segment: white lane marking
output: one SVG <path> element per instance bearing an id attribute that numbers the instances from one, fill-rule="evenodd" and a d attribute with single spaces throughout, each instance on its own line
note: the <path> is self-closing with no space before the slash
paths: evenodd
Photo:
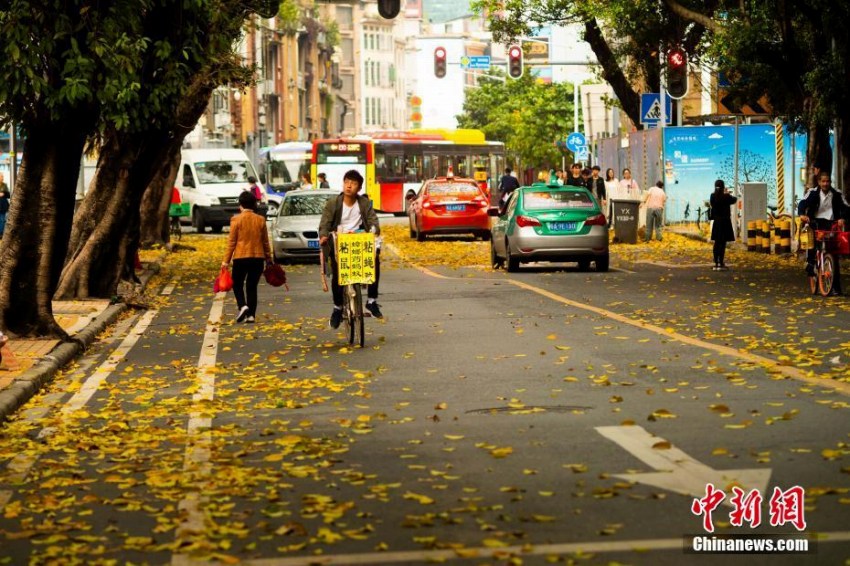
<path id="1" fill-rule="evenodd" d="M 666 443 L 665 439 L 653 435 L 640 426 L 608 426 L 596 427 L 597 432 L 620 446 L 657 472 L 648 473 L 614 474 L 614 476 L 630 482 L 642 483 L 684 495 L 697 497 L 704 496 L 707 483 L 724 488 L 732 482 L 746 490 L 758 489 L 760 493 L 766 493 L 771 473 L 771 468 L 751 469 L 732 469 L 716 470 L 698 461 L 683 451 L 667 443 L 660 449 L 653 448 L 661 443 Z M 731 506 L 731 498 L 727 498 L 724 503 Z"/>
<path id="2" fill-rule="evenodd" d="M 87 403 L 109 376 L 117 367 L 135 345 L 157 314 L 158 310 L 149 310 L 143 314 L 133 329 L 114 352 L 99 366 L 89 378 L 84 381 L 81 387 L 62 409 L 62 414 L 67 414 L 80 409 Z"/>
<path id="3" fill-rule="evenodd" d="M 561 555 L 580 553 L 584 554 L 591 553 L 640 552 L 639 556 L 644 556 L 647 551 L 675 550 L 681 553 L 685 538 L 680 537 L 659 539 L 638 539 L 618 541 L 600 541 L 517 546 L 510 546 L 495 548 L 482 547 L 453 550 L 425 550 L 327 555 L 311 555 L 294 557 L 245 560 L 240 563 L 247 566 L 303 566 L 307 564 L 316 566 L 331 565 L 368 565 L 387 564 L 434 563 L 457 559 L 497 559 L 501 562 L 508 556 Z M 814 533 L 813 539 L 819 544 L 850 541 L 850 531 Z"/>
<path id="4" fill-rule="evenodd" d="M 168 296 L 172 294 L 175 288 L 177 283 L 177 279 L 175 278 L 166 285 L 162 290 L 160 294 L 163 296 Z"/>
<path id="5" fill-rule="evenodd" d="M 197 378 L 198 388 L 192 399 L 195 404 L 212 401 L 215 393 L 215 370 L 220 326 L 226 293 L 218 293 L 213 300 L 197 365 L 198 369 Z M 210 476 L 211 470 L 212 418 L 205 415 L 197 409 L 190 414 L 187 445 L 184 462 L 184 474 L 190 475 L 196 486 L 203 484 L 204 480 Z M 204 514 L 203 510 L 206 499 L 199 491 L 195 490 L 188 493 L 178 505 L 182 516 L 176 532 L 178 541 L 194 534 L 204 532 Z M 172 565 L 186 563 L 187 556 L 175 553 L 172 557 Z"/>
<path id="6" fill-rule="evenodd" d="M 30 471 L 37 461 L 37 456 L 30 454 L 22 453 L 13 458 L 7 465 L 8 473 L 5 477 L 5 481 L 15 484 L 23 483 Z M 120 349 L 123 353 L 118 357 L 122 359 L 150 323 L 150 319 L 142 326 L 143 321 L 139 320 L 136 326 L 128 334 L 117 350 L 106 361 L 93 372 L 89 379 L 91 379 L 101 371 L 117 354 Z M 44 416 L 52 407 L 54 401 L 56 401 L 65 394 L 57 392 L 49 395 L 44 407 L 34 408 L 28 411 L 25 417 L 27 421 L 33 422 Z M 113 341 L 127 332 L 131 324 L 137 318 L 133 317 L 118 323 L 109 341 Z M 15 493 L 11 490 L 0 490 L 0 514 L 4 509 Z M 75 374 L 85 374 L 94 363 L 95 357 L 82 360 Z M 51 427 L 45 427 L 39 432 L 38 437 L 40 439 L 53 433 L 55 429 Z M 100 384 L 109 374 L 98 375 Z M 65 406 L 62 411 L 65 415 L 68 411 Z M 132 336 L 132 344 L 127 347 Z"/>

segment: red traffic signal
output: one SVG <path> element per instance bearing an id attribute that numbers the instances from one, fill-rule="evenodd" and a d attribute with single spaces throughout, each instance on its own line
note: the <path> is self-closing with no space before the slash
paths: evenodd
<path id="1" fill-rule="evenodd" d="M 679 99 L 683 98 L 687 95 L 689 88 L 688 55 L 683 49 L 677 47 L 669 50 L 667 54 L 667 91 L 670 97 L 674 99 Z"/>
<path id="2" fill-rule="evenodd" d="M 437 78 L 441 78 L 445 77 L 446 73 L 446 59 L 447 53 L 444 47 L 440 46 L 434 50 L 434 73 Z"/>
<path id="3" fill-rule="evenodd" d="M 516 79 L 520 78 L 523 74 L 523 51 L 519 45 L 514 45 L 509 47 L 508 52 L 508 75 L 513 78 Z"/>

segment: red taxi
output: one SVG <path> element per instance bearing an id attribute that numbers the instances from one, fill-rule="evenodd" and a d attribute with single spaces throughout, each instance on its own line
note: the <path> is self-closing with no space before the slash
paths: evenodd
<path id="1" fill-rule="evenodd" d="M 484 240 L 490 240 L 490 220 L 488 214 L 489 201 L 486 194 L 473 179 L 445 176 L 424 181 L 417 194 L 412 191 L 407 194 L 410 237 L 423 242 L 428 235 L 443 234 L 459 234 L 470 233 Z"/>

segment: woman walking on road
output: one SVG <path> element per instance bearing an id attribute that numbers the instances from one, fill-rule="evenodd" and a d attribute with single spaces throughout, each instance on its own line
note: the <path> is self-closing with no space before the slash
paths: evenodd
<path id="1" fill-rule="evenodd" d="M 255 322 L 257 303 L 257 287 L 266 262 L 271 262 L 271 251 L 265 218 L 255 212 L 257 207 L 257 199 L 249 191 L 243 191 L 239 197 L 240 214 L 232 216 L 228 245 L 221 267 L 227 267 L 233 261 L 232 275 L 233 279 L 233 291 L 238 307 L 236 322 Z"/>
<path id="2" fill-rule="evenodd" d="M 711 239 L 714 243 L 713 249 L 714 261 L 713 270 L 726 270 L 725 257 L 726 243 L 735 240 L 734 232 L 731 220 L 731 207 L 738 199 L 726 190 L 724 180 L 718 179 L 715 183 L 715 188 L 710 197 L 710 204 L 713 222 L 711 233 Z"/>

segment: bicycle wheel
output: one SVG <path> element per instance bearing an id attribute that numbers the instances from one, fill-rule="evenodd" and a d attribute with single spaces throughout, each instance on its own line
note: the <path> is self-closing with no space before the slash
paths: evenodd
<path id="1" fill-rule="evenodd" d="M 355 312 L 353 303 L 353 299 L 347 286 L 345 290 L 347 295 L 344 308 L 344 318 L 346 326 L 346 334 L 348 338 L 348 343 L 353 345 L 355 337 Z"/>
<path id="2" fill-rule="evenodd" d="M 362 349 L 364 347 L 365 339 L 365 325 L 363 309 L 362 294 L 362 290 L 360 285 L 355 285 L 355 300 L 355 326 L 356 330 L 359 335 L 359 344 Z"/>
<path id="3" fill-rule="evenodd" d="M 832 253 L 824 253 L 822 263 L 818 272 L 818 276 L 819 288 L 821 295 L 826 296 L 833 290 L 836 258 Z"/>

